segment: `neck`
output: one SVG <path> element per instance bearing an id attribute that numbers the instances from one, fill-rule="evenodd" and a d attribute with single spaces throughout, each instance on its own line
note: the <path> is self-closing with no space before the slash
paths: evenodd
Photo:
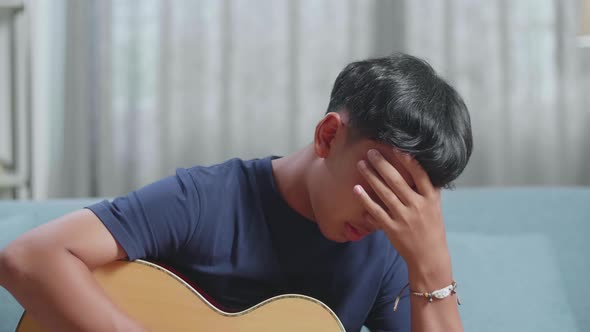
<path id="1" fill-rule="evenodd" d="M 304 217 L 314 222 L 315 218 L 310 201 L 309 189 L 308 184 L 309 173 L 312 163 L 316 157 L 313 150 L 313 146 L 311 144 L 306 147 L 287 156 L 278 159 L 272 160 L 272 166 L 273 176 L 279 193 L 291 208 Z"/>

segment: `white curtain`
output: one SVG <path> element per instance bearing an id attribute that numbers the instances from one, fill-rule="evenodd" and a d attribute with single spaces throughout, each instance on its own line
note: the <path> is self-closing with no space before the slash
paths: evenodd
<path id="1" fill-rule="evenodd" d="M 590 49 L 576 48 L 576 34 L 580 28 L 581 2 L 574 0 L 521 0 L 517 1 L 459 0 L 429 0 L 425 1 L 407 1 L 407 48 L 409 52 L 427 58 L 436 69 L 453 82 L 465 99 L 471 111 L 475 148 L 470 164 L 458 183 L 480 185 L 590 185 L 590 131 L 586 130 L 590 125 Z"/>
<path id="2" fill-rule="evenodd" d="M 36 176 L 36 197 L 115 196 L 172 173 L 176 167 L 216 163 L 235 156 L 246 158 L 286 154 L 310 142 L 316 122 L 324 115 L 335 76 L 350 61 L 401 50 L 425 58 L 458 89 L 470 107 L 475 144 L 471 162 L 456 184 L 462 186 L 501 185 L 589 185 L 590 135 L 584 128 L 589 125 L 590 62 L 588 49 L 576 48 L 575 39 L 581 5 L 578 1 L 432 0 L 383 1 L 375 0 L 256 0 L 194 0 L 90 1 L 65 1 L 64 62 L 62 68 L 64 93 L 51 98 L 63 98 L 63 107 L 51 107 L 52 121 L 38 126 L 49 126 L 51 153 L 47 160 L 46 176 Z"/>

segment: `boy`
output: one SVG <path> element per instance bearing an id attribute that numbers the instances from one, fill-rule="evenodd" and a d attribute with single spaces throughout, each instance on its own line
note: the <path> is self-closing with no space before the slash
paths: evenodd
<path id="1" fill-rule="evenodd" d="M 300 293 L 317 298 L 333 309 L 348 331 L 358 331 L 364 324 L 374 331 L 462 331 L 455 295 L 451 265 L 440 204 L 441 188 L 450 187 L 466 166 L 472 151 L 472 139 L 469 113 L 460 96 L 423 61 L 404 53 L 351 63 L 336 78 L 326 116 L 317 124 L 312 144 L 287 156 L 248 160 L 232 159 L 218 165 L 177 170 L 176 174 L 109 202 L 103 201 L 36 228 L 18 238 L 0 253 L 0 281 L 31 314 L 54 330 L 113 331 L 145 331 L 111 302 L 91 276 L 91 269 L 118 259 L 143 259 L 164 261 L 193 281 L 226 310 L 242 310 L 272 296 L 284 293 Z"/>

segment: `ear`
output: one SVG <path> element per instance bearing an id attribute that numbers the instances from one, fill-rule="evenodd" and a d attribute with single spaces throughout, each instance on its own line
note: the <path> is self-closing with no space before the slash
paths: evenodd
<path id="1" fill-rule="evenodd" d="M 342 114 L 334 112 L 328 112 L 325 116 L 317 125 L 315 130 L 314 141 L 314 149 L 317 156 L 323 158 L 327 157 L 333 144 L 334 139 L 336 136 L 337 132 L 343 128 L 344 124 Z"/>

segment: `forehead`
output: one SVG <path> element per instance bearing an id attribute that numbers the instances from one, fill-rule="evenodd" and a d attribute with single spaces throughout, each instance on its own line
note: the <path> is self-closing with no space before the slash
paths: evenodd
<path id="1" fill-rule="evenodd" d="M 367 152 L 371 149 L 375 149 L 379 151 L 392 166 L 403 176 L 406 181 L 410 186 L 414 186 L 414 182 L 410 173 L 405 167 L 403 163 L 400 160 L 400 153 L 393 146 L 383 143 L 372 140 L 366 139 L 362 139 L 355 145 L 354 149 L 355 161 L 368 160 L 367 156 Z"/>
<path id="2" fill-rule="evenodd" d="M 366 157 L 366 153 L 371 149 L 375 149 L 379 151 L 385 158 L 391 162 L 394 161 L 399 161 L 399 152 L 397 152 L 396 148 L 390 145 L 380 142 L 373 140 L 362 138 L 364 139 L 360 139 L 354 147 L 355 153 L 362 157 Z"/>

